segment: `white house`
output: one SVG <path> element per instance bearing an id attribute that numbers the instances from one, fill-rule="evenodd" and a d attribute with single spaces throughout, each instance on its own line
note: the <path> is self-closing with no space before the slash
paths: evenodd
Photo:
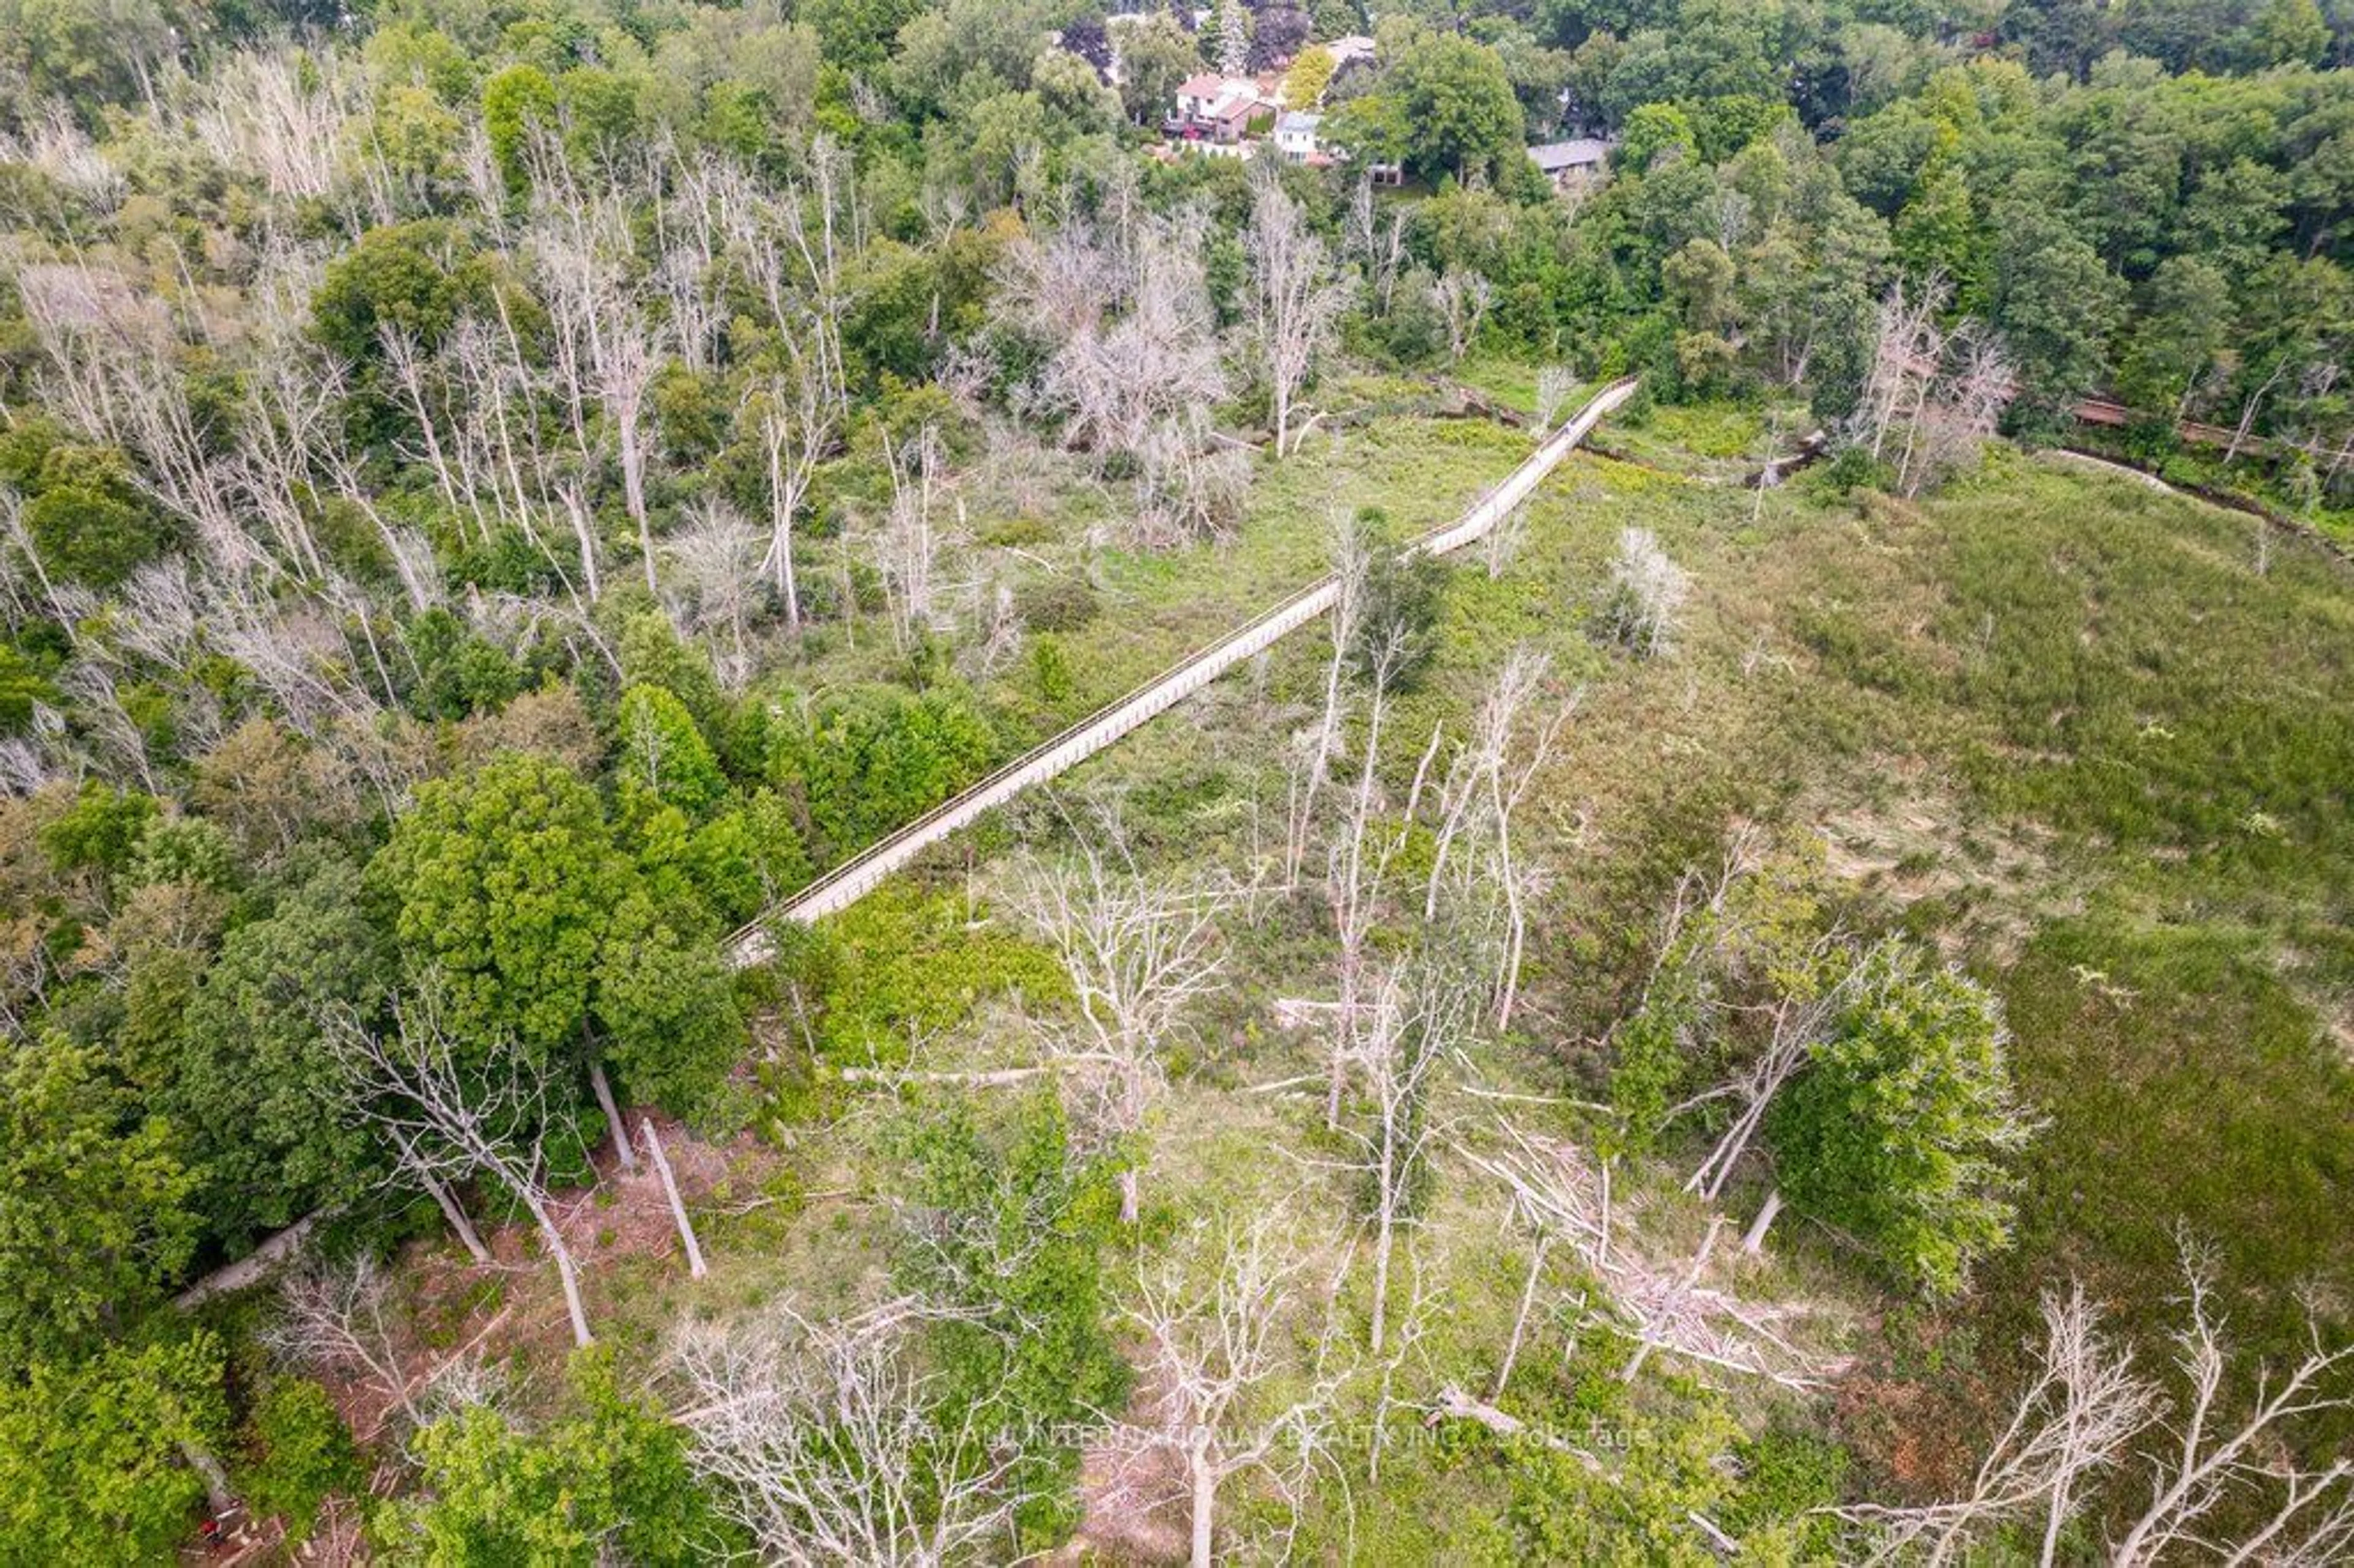
<path id="1" fill-rule="evenodd" d="M 1206 119 L 1213 106 L 1226 94 L 1228 84 L 1225 79 L 1214 73 L 1202 73 L 1188 79 L 1178 86 L 1175 95 L 1175 118 L 1181 122 L 1191 122 Z"/>
<path id="2" fill-rule="evenodd" d="M 1322 117 L 1320 113 L 1292 111 L 1282 113 L 1276 122 L 1274 138 L 1278 153 L 1288 162 L 1303 165 L 1320 158 L 1318 132 Z"/>

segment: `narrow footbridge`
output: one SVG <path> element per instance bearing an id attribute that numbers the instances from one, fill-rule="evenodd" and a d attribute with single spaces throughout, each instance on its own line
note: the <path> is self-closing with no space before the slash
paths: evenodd
<path id="1" fill-rule="evenodd" d="M 1123 696 L 1063 731 L 852 857 L 732 935 L 726 948 L 731 967 L 748 968 L 769 960 L 775 954 L 770 930 L 782 921 L 810 922 L 851 905 L 930 846 L 1022 792 L 1061 774 L 1331 609 L 1338 596 L 1338 579 L 1329 577 L 1300 590 Z M 1602 419 L 1634 396 L 1638 383 L 1629 377 L 1602 387 L 1574 418 L 1546 439 L 1529 458 L 1453 523 L 1411 542 L 1405 554 L 1445 555 L 1481 536 L 1521 504 Z"/>

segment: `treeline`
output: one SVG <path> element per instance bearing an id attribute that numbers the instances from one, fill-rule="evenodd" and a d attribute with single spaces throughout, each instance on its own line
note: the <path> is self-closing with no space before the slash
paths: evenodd
<path id="1" fill-rule="evenodd" d="M 1664 395 L 1802 389 L 1826 419 L 1849 420 L 1866 390 L 1892 285 L 1937 300 L 1945 331 L 1968 321 L 1999 336 L 2015 375 L 2014 428 L 2052 429 L 2084 395 L 2112 393 L 2132 408 L 2143 450 L 2162 452 L 2185 418 L 2283 443 L 2291 489 L 2308 498 L 2342 496 L 2348 440 L 2346 228 L 2354 195 L 2341 177 L 2350 79 L 2306 62 L 2326 56 L 2327 33 L 2309 6 L 2106 8 L 2093 58 L 2056 61 L 2035 41 L 2052 16 L 2026 9 L 1900 29 L 1906 49 L 1868 94 L 1816 52 L 1888 21 L 1801 36 L 1769 25 L 1797 13 L 1697 5 L 1675 9 L 1673 26 L 1604 6 L 1579 13 L 1586 35 L 1567 84 L 1572 111 L 1618 137 L 1611 184 L 1575 206 L 1521 198 L 1517 176 L 1448 191 L 1415 208 L 1405 231 L 1405 252 L 1438 275 L 1460 270 L 1493 289 L 1490 339 L 1599 369 L 1640 368 Z M 2305 16 L 2306 46 L 2249 58 L 2213 40 L 2285 26 Z M 2145 31 L 2159 16 L 2205 42 L 2158 48 Z M 1835 76 L 1848 83 L 1834 102 L 1812 90 Z"/>

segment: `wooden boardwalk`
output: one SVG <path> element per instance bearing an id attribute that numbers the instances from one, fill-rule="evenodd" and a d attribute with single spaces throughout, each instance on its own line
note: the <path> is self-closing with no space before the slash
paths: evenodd
<path id="1" fill-rule="evenodd" d="M 1302 589 L 1134 690 L 1065 730 L 842 863 L 734 934 L 726 946 L 730 965 L 741 969 L 768 961 L 775 952 L 770 929 L 782 921 L 810 922 L 853 904 L 928 847 L 1021 793 L 1063 773 L 1330 609 L 1338 596 L 1337 579 L 1329 577 Z M 1453 523 L 1409 544 L 1406 554 L 1443 555 L 1480 537 L 1525 500 L 1601 420 L 1635 395 L 1637 381 L 1628 377 L 1600 389 L 1574 418 L 1546 439 L 1529 458 Z"/>

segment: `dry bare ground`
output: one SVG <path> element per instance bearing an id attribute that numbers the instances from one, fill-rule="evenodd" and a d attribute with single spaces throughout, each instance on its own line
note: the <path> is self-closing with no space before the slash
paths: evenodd
<path id="1" fill-rule="evenodd" d="M 532 1225 L 525 1221 L 485 1229 L 483 1240 L 494 1256 L 491 1266 L 477 1266 L 445 1238 L 412 1245 L 398 1273 L 407 1283 L 407 1308 L 395 1327 L 397 1352 L 412 1394 L 461 1362 L 560 1365 L 572 1339 L 557 1277 Z M 648 1259 L 684 1283 L 685 1265 L 664 1193 L 641 1141 L 638 1170 L 625 1172 L 610 1143 L 595 1151 L 596 1185 L 561 1194 L 552 1206 L 567 1245 L 584 1260 L 608 1265 L 628 1258 Z M 656 1116 L 656 1123 L 685 1203 L 699 1216 L 721 1185 L 755 1184 L 775 1157 L 748 1133 L 718 1145 L 698 1139 L 679 1122 Z M 365 1379 L 323 1372 L 320 1376 L 352 1429 L 365 1442 L 381 1435 L 395 1402 L 390 1392 Z M 585 1270 L 592 1326 L 612 1275 L 610 1267 Z M 634 1129 L 648 1113 L 628 1113 Z"/>

